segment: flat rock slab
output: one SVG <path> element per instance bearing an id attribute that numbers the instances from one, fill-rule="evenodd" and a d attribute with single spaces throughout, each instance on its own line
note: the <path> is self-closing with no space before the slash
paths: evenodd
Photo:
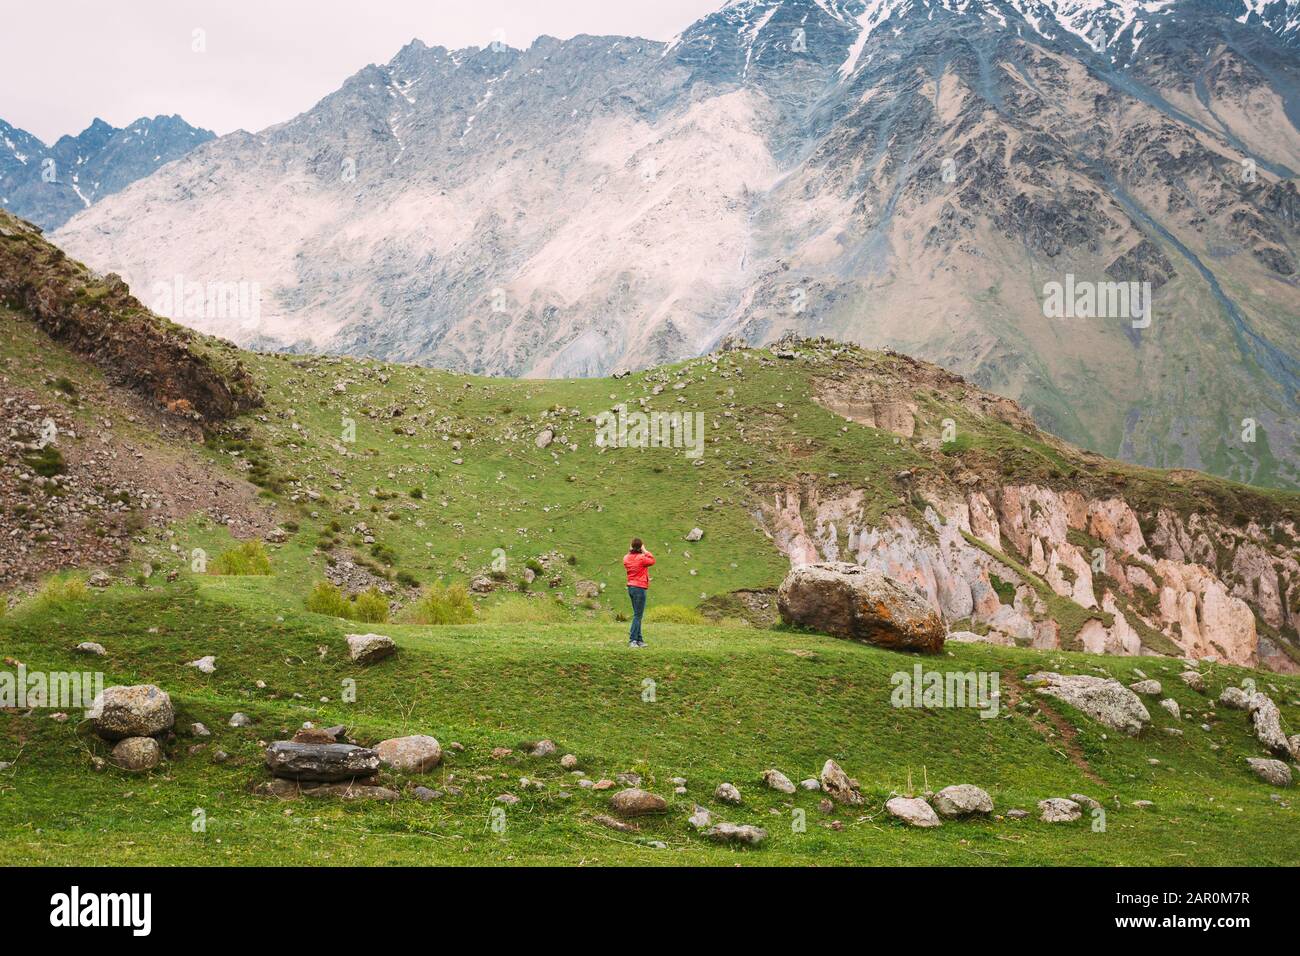
<path id="1" fill-rule="evenodd" d="M 380 759 L 375 750 L 347 744 L 316 744 L 276 741 L 266 749 L 266 765 L 274 776 L 297 781 L 335 782 L 373 776 L 380 768 Z"/>
<path id="2" fill-rule="evenodd" d="M 767 833 L 764 829 L 750 825 L 740 825 L 724 822 L 713 826 L 703 831 L 703 835 L 714 842 L 752 846 L 758 846 L 767 839 Z"/>
<path id="3" fill-rule="evenodd" d="M 1102 724 L 1130 736 L 1136 736 L 1151 720 L 1149 713 L 1137 694 L 1116 680 L 1089 675 L 1064 675 L 1053 672 L 1040 672 L 1028 675 L 1026 683 L 1036 688 L 1038 692 L 1061 700 Z"/>

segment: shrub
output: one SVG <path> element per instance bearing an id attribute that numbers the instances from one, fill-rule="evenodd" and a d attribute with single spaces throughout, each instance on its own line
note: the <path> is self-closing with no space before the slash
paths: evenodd
<path id="1" fill-rule="evenodd" d="M 448 586 L 436 581 L 423 596 L 413 606 L 410 617 L 414 623 L 424 625 L 441 625 L 469 623 L 475 616 L 475 609 L 464 586 L 459 584 Z"/>
<path id="2" fill-rule="evenodd" d="M 351 605 L 336 586 L 326 581 L 321 581 L 316 584 L 306 601 L 306 609 L 311 612 L 347 619 L 351 618 Z"/>
<path id="3" fill-rule="evenodd" d="M 397 582 L 404 587 L 417 588 L 421 585 L 418 578 L 410 572 L 405 570 L 402 570 L 397 573 L 396 578 Z"/>
<path id="4" fill-rule="evenodd" d="M 693 625 L 701 625 L 709 623 L 705 617 L 696 609 L 680 605 L 670 605 L 653 606 L 645 613 L 644 620 L 648 623 L 659 623 Z"/>
<path id="5" fill-rule="evenodd" d="M 87 598 L 88 592 L 84 581 L 76 577 L 53 577 L 44 584 L 37 598 L 37 605 L 41 607 L 59 607 L 83 601 Z"/>
<path id="6" fill-rule="evenodd" d="M 351 619 L 364 623 L 386 623 L 389 615 L 389 607 L 387 598 L 376 588 L 373 587 L 366 592 L 355 597 L 351 605 Z"/>
<path id="7" fill-rule="evenodd" d="M 234 548 L 222 553 L 213 563 L 209 573 L 234 576 L 249 576 L 268 575 L 272 574 L 270 560 L 261 541 L 255 539 L 242 543 Z"/>

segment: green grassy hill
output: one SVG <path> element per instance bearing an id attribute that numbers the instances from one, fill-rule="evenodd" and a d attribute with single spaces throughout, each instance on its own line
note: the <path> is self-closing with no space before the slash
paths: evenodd
<path id="1" fill-rule="evenodd" d="M 104 670 L 107 683 L 155 683 L 170 693 L 179 713 L 161 768 L 139 776 L 96 763 L 109 752 L 73 711 L 65 722 L 44 711 L 0 712 L 0 863 L 928 864 L 1284 864 L 1300 858 L 1292 797 L 1257 780 L 1244 758 L 1265 755 L 1240 711 L 1215 711 L 1218 691 L 1249 676 L 1270 692 L 1291 728 L 1300 727 L 1300 679 L 1205 663 L 1206 694 L 1187 689 L 1174 658 L 1124 658 L 953 643 L 926 668 L 998 673 L 1003 704 L 995 720 L 968 709 L 893 708 L 891 677 L 921 659 L 788 629 L 747 624 L 733 592 L 776 587 L 790 565 L 754 518 L 776 488 L 795 480 L 864 490 L 872 521 L 896 514 L 922 525 L 927 503 L 911 490 L 926 476 L 994 475 L 1097 493 L 1122 486 L 1129 500 L 1275 523 L 1295 515 L 1297 497 L 1194 475 L 1172 476 L 1108 461 L 1067 446 L 959 380 L 901 357 L 818 342 L 782 353 L 742 350 L 609 380 L 505 381 L 346 359 L 229 353 L 218 343 L 195 344 L 200 379 L 237 369 L 242 391 L 261 402 L 227 421 L 158 418 L 156 392 L 78 357 L 18 310 L 0 310 L 0 373 L 11 410 L 57 417 L 67 433 L 48 471 L 77 477 L 97 459 L 103 470 L 76 487 L 20 483 L 17 464 L 0 474 L 1 531 L 29 532 L 31 561 L 12 572 L 0 622 L 0 657 L 33 670 Z M 261 796 L 265 742 L 290 736 L 305 722 L 346 725 L 358 743 L 423 732 L 443 742 L 444 765 L 421 778 L 383 775 L 404 797 L 393 804 Z M 1183 709 L 1180 721 L 1149 701 L 1153 726 L 1131 740 L 1023 687 L 1023 676 L 1038 670 L 1157 677 Z M 848 421 L 817 400 L 818 389 L 862 371 L 911 383 L 918 431 L 909 439 Z M 698 459 L 681 448 L 599 448 L 595 416 L 619 406 L 703 414 L 705 444 Z M 609 794 L 583 788 L 555 759 L 526 757 L 523 742 L 551 738 L 590 781 L 636 771 L 671 807 L 627 834 L 600 825 Z M 963 783 L 980 785 L 994 797 L 995 818 L 911 831 L 882 811 L 888 796 Z M 658 555 L 650 606 L 688 624 L 649 620 L 646 651 L 627 649 L 621 554 L 636 534 Z M 831 757 L 861 782 L 865 806 L 822 813 L 818 793 L 776 794 L 757 782 L 771 766 L 800 781 Z M 466 624 L 418 625 L 416 604 L 435 585 L 462 585 L 488 579 Z M 771 837 L 755 851 L 709 845 L 684 822 L 697 801 L 723 820 L 763 825 Z M 356 622 L 308 610 L 308 594 L 329 579 L 348 597 L 380 589 L 389 621 Z M 1104 804 L 1106 825 L 1039 823 L 1037 800 L 1083 792 Z M 392 636 L 400 653 L 365 669 L 348 662 L 344 635 L 372 630 Z M 219 574 L 243 537 L 280 527 L 265 546 L 270 574 Z M 117 562 L 98 561 L 67 541 L 118 540 Z M 711 793 L 724 780 L 742 789 L 743 807 L 716 804 Z M 111 573 L 111 587 L 62 586 L 98 567 Z M 154 497 L 182 484 L 188 508 L 158 509 Z M 86 496 L 102 504 L 75 519 L 66 508 Z M 445 793 L 427 804 L 409 794 L 420 783 Z M 104 658 L 75 653 L 82 640 L 103 644 Z M 185 664 L 215 654 L 212 676 Z M 254 718 L 252 728 L 227 726 L 236 710 Z M 23 568 L 64 569 L 44 582 Z M 955 423 L 958 439 L 940 442 L 944 420 Z M 671 777 L 687 777 L 687 794 L 674 796 Z M 211 739 L 189 734 L 195 720 L 212 729 Z"/>

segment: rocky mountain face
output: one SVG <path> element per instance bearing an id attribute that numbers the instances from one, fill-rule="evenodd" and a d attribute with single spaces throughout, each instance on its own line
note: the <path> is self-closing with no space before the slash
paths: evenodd
<path id="1" fill-rule="evenodd" d="M 728 336 L 763 344 L 791 331 L 890 347 L 936 361 L 1022 403 L 1039 423 L 1076 444 L 1145 464 L 1195 468 L 1264 485 L 1300 487 L 1300 289 L 1297 284 L 1300 141 L 1300 0 L 735 0 L 665 44 L 617 37 L 541 38 L 525 52 L 500 46 L 453 52 L 412 41 L 387 64 L 368 66 L 308 112 L 260 133 L 221 137 L 72 219 L 57 239 L 96 268 L 120 272 L 143 300 L 180 321 L 255 347 L 352 353 L 509 376 L 589 376 L 704 353 Z M 258 309 L 213 309 L 204 288 L 238 283 L 256 287 Z M 181 307 L 172 288 L 197 288 Z"/>
<path id="2" fill-rule="evenodd" d="M 216 136 L 213 132 L 188 125 L 180 116 L 158 116 L 151 119 L 144 116 L 121 130 L 97 118 L 79 136 L 64 136 L 49 147 L 29 133 L 0 120 L 0 207 L 49 231 L 63 225 L 71 217 L 104 197 L 114 194 Z"/>

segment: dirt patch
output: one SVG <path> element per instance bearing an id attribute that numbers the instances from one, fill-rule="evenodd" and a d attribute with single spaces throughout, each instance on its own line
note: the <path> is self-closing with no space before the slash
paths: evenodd
<path id="1" fill-rule="evenodd" d="M 1001 685 L 1008 690 L 1006 706 L 1015 708 L 1022 699 L 1032 702 L 1041 713 L 1041 718 L 1027 713 L 1025 715 L 1033 727 L 1053 749 L 1065 756 L 1090 780 L 1104 786 L 1105 782 L 1092 770 L 1077 741 L 1077 731 L 1064 717 L 1055 711 L 1039 696 L 1033 695 L 1017 675 L 1003 670 L 1000 677 Z"/>

